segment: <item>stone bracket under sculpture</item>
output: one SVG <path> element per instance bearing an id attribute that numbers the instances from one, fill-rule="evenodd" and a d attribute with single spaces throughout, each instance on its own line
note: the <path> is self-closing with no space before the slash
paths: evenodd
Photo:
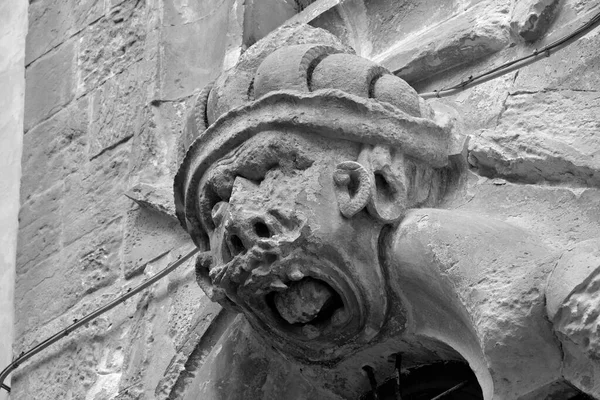
<path id="1" fill-rule="evenodd" d="M 387 357 L 400 351 L 409 366 L 452 360 L 468 363 L 478 381 L 484 399 L 524 399 L 551 392 L 554 383 L 564 380 L 597 397 L 599 384 L 562 373 L 564 362 L 549 314 L 558 323 L 565 339 L 574 337 L 565 320 L 565 304 L 546 310 L 548 276 L 556 286 L 556 256 L 532 235 L 509 224 L 478 215 L 435 209 L 452 186 L 460 182 L 462 141 L 447 114 L 433 111 L 408 85 L 381 66 L 357 56 L 324 31 L 301 27 L 291 39 L 281 32 L 267 40 L 287 44 L 276 49 L 267 41 L 250 48 L 233 70 L 226 73 L 199 95 L 184 135 L 184 146 L 189 147 L 175 179 L 175 199 L 178 219 L 205 253 L 197 262 L 198 283 L 212 299 L 243 313 L 255 333 L 284 358 L 322 376 L 315 380 L 341 398 L 356 398 L 368 385 L 359 373 L 364 364 L 373 365 L 383 380 L 394 374 Z M 577 295 L 555 295 L 557 305 L 576 300 Z M 587 350 L 585 357 L 593 367 L 596 350 Z"/>

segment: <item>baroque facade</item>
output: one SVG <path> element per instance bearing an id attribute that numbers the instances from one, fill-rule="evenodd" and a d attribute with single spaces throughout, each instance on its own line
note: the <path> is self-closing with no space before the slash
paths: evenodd
<path id="1" fill-rule="evenodd" d="M 14 398 L 159 399 L 311 399 L 395 398 L 399 379 L 403 398 L 428 400 L 459 384 L 452 398 L 485 400 L 600 398 L 600 294 L 600 222 L 599 159 L 600 62 L 595 31 L 545 60 L 449 98 L 425 100 L 416 93 L 431 92 L 531 52 L 574 30 L 600 11 L 593 1 L 479 1 L 409 2 L 348 0 L 344 2 L 211 2 L 149 1 L 96 2 L 89 0 L 63 13 L 54 11 L 67 6 L 49 1 L 31 3 L 26 59 L 25 136 L 16 296 L 17 354 L 143 280 L 196 246 L 203 252 L 193 262 L 24 365 L 13 377 Z"/>

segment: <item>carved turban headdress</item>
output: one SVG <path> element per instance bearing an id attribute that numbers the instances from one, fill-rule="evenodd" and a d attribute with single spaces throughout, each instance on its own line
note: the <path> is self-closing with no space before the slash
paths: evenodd
<path id="1" fill-rule="evenodd" d="M 251 137 L 262 131 L 301 127 L 310 133 L 392 149 L 399 149 L 406 156 L 435 168 L 445 167 L 448 162 L 451 134 L 449 128 L 434 122 L 432 111 L 407 83 L 376 63 L 355 55 L 336 38 L 323 30 L 310 28 L 309 32 L 295 33 L 292 39 L 288 30 L 275 34 L 288 35 L 290 45 L 274 49 L 259 43 L 247 50 L 235 67 L 222 75 L 198 95 L 184 130 L 183 145 L 187 151 L 176 176 L 174 186 L 177 217 L 199 247 L 206 248 L 198 201 L 198 189 L 202 176 L 212 164 Z"/>

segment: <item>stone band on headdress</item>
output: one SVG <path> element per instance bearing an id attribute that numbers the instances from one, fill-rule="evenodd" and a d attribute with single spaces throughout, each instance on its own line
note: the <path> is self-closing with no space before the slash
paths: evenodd
<path id="1" fill-rule="evenodd" d="M 188 141 L 193 140 L 175 178 L 174 190 L 177 216 L 199 246 L 202 233 L 197 201 L 198 189 L 202 176 L 211 165 L 254 135 L 264 131 L 297 129 L 335 139 L 340 139 L 373 145 L 381 145 L 400 150 L 405 155 L 437 168 L 447 165 L 450 133 L 431 120 L 421 99 L 408 84 L 379 65 L 358 56 L 341 53 L 335 47 L 311 44 L 282 47 L 265 58 L 252 75 L 247 70 L 221 76 L 212 88 L 201 93 L 196 102 L 196 106 L 188 121 L 185 136 Z"/>

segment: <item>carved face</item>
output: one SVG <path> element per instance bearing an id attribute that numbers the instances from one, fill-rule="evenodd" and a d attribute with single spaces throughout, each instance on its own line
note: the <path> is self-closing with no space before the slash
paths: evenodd
<path id="1" fill-rule="evenodd" d="M 354 142 L 334 140 L 298 132 L 264 132 L 253 137 L 216 164 L 206 173 L 200 186 L 199 199 L 203 224 L 209 236 L 212 258 L 208 271 L 199 267 L 199 282 L 208 293 L 234 303 L 244 312 L 255 328 L 273 339 L 276 344 L 297 356 L 313 360 L 332 359 L 373 338 L 382 326 L 386 309 L 385 285 L 378 259 L 378 240 L 383 224 L 369 215 L 364 207 L 374 182 L 356 161 L 362 146 Z"/>

